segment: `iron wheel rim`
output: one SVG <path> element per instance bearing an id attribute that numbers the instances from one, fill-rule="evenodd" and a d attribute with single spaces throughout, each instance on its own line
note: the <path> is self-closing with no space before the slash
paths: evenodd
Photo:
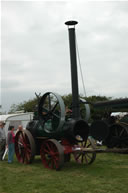
<path id="1" fill-rule="evenodd" d="M 35 143 L 33 137 L 29 131 L 27 130 L 23 130 L 25 131 L 19 131 L 16 133 L 15 140 L 15 151 L 17 159 L 20 163 L 27 164 L 31 163 L 33 161 L 35 154 Z"/>
<path id="2" fill-rule="evenodd" d="M 64 163 L 64 153 L 63 148 L 59 142 L 57 140 L 53 139 L 48 139 L 50 140 L 47 140 L 42 143 L 40 151 L 42 163 L 46 168 L 60 170 L 61 166 L 62 167 Z"/>

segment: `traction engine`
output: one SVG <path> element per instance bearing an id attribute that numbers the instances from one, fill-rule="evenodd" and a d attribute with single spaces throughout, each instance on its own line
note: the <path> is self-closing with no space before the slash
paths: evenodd
<path id="1" fill-rule="evenodd" d="M 25 130 L 17 132 L 16 137 L 15 148 L 16 156 L 19 162 L 28 164 L 31 163 L 36 155 L 40 155 L 43 165 L 48 168 L 59 170 L 65 162 L 70 161 L 71 153 L 76 162 L 80 163 L 91 164 L 95 160 L 96 156 L 96 152 L 88 152 L 86 153 L 82 151 L 82 148 L 93 148 L 93 142 L 89 137 L 89 126 L 87 122 L 89 117 L 90 109 L 89 111 L 89 106 L 84 100 L 79 98 L 78 84 L 77 71 L 76 46 L 75 37 L 75 25 L 78 23 L 75 21 L 69 21 L 65 23 L 68 27 L 69 35 L 70 55 L 71 61 L 71 68 L 72 90 L 72 109 L 67 109 L 61 96 L 56 93 L 48 92 L 46 93 L 40 98 L 37 110 L 37 114 L 32 121 L 29 122 Z M 85 118 L 81 115 L 80 102 L 84 105 L 86 110 L 86 114 Z"/>
<path id="2" fill-rule="evenodd" d="M 71 70 L 72 100 L 71 109 L 68 109 L 65 105 L 63 100 L 61 96 L 56 93 L 50 92 L 45 93 L 39 100 L 37 109 L 34 116 L 33 120 L 29 122 L 25 130 L 16 132 L 15 148 L 16 156 L 19 162 L 27 164 L 31 163 L 36 155 L 40 155 L 43 165 L 47 168 L 59 170 L 63 165 L 66 162 L 70 161 L 72 155 L 76 162 L 79 163 L 91 164 L 96 158 L 96 153 L 115 152 L 123 152 L 128 153 L 128 125 L 125 121 L 117 122 L 109 115 L 106 117 L 103 116 L 100 120 L 93 120 L 93 122 L 89 124 L 88 121 L 90 117 L 90 108 L 89 103 L 79 97 L 77 69 L 76 44 L 75 27 L 78 22 L 74 21 L 69 21 L 65 23 L 68 27 L 69 37 L 70 57 L 71 61 Z M 111 110 L 116 112 L 120 109 L 128 109 L 128 98 L 124 99 L 100 102 L 91 105 L 96 109 L 102 108 L 105 113 L 105 109 L 109 109 L 107 113 Z M 95 140 L 103 141 L 107 148 L 121 148 L 119 149 L 97 149 L 97 148 L 94 142 Z M 86 112 L 83 117 L 83 110 Z"/>

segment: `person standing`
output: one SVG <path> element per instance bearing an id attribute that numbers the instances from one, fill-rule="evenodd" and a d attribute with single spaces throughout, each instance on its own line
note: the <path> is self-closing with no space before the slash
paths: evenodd
<path id="1" fill-rule="evenodd" d="M 2 158 L 5 151 L 6 143 L 6 137 L 4 127 L 4 124 L 5 126 L 4 122 L 0 121 L 0 161 L 2 161 Z"/>
<path id="2" fill-rule="evenodd" d="M 18 131 L 23 131 L 23 129 L 22 125 L 19 125 L 18 127 Z"/>
<path id="3" fill-rule="evenodd" d="M 13 161 L 15 150 L 15 137 L 14 130 L 14 126 L 9 126 L 7 139 L 8 153 L 8 163 L 12 163 Z"/>

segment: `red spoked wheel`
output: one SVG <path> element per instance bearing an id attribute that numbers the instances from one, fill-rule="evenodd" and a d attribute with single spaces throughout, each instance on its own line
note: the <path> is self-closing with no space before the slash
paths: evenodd
<path id="1" fill-rule="evenodd" d="M 36 150 L 35 152 L 35 144 L 34 139 L 30 132 L 27 130 L 22 130 L 24 131 L 19 131 L 16 133 L 15 140 L 15 151 L 17 159 L 20 163 L 27 164 L 31 163 L 33 161 L 35 154 Z"/>
<path id="2" fill-rule="evenodd" d="M 78 163 L 89 165 L 89 164 L 93 163 L 96 157 L 96 152 L 86 152 L 82 151 L 84 152 L 77 152 L 79 153 L 75 152 L 74 155 L 75 161 Z M 92 150 L 95 146 L 93 140 L 90 138 L 89 138 L 85 141 L 81 141 L 79 144 L 80 147 L 83 148 L 92 148 Z"/>
<path id="3" fill-rule="evenodd" d="M 64 163 L 64 153 L 62 145 L 56 140 L 54 139 L 50 139 L 45 141 L 44 141 L 41 146 L 40 152 L 43 165 L 47 168 L 59 170 L 63 165 Z"/>

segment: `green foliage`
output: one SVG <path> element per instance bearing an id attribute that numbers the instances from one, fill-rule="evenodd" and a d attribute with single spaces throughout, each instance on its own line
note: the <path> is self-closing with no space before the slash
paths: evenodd
<path id="1" fill-rule="evenodd" d="M 22 103 L 21 103 L 17 105 L 16 104 L 12 104 L 8 113 L 15 113 L 17 111 L 25 110 L 24 109 L 22 105 Z"/>
<path id="2" fill-rule="evenodd" d="M 90 105 L 91 113 L 91 117 L 90 122 L 92 122 L 92 120 L 96 119 L 100 119 L 104 116 L 106 112 L 105 113 L 105 109 L 96 109 L 92 106 L 94 105 Z M 98 102 L 104 101 L 108 101 L 112 99 L 111 97 L 101 96 L 90 96 L 85 99 L 92 104 Z"/>
<path id="3" fill-rule="evenodd" d="M 34 111 L 36 106 L 37 106 L 38 102 L 38 99 L 36 98 L 32 99 L 34 100 L 29 100 L 29 101 L 24 103 L 23 105 L 26 112 L 30 112 Z"/>
<path id="4" fill-rule="evenodd" d="M 24 102 L 17 105 L 15 104 L 12 105 L 10 109 L 9 113 L 15 113 L 13 112 L 24 110 L 24 112 L 31 112 L 35 111 L 35 109 L 38 103 L 38 99 L 36 98 L 32 99 L 31 99 L 27 101 L 24 101 Z"/>
<path id="5" fill-rule="evenodd" d="M 87 101 L 92 103 L 100 101 L 107 101 L 113 98 L 111 97 L 102 96 L 98 95 L 98 96 L 93 95 L 93 96 L 86 97 L 86 99 Z"/>
<path id="6" fill-rule="evenodd" d="M 69 108 L 71 108 L 72 100 L 72 94 L 67 94 L 69 95 L 63 95 L 62 98 L 64 101 L 65 106 Z"/>

